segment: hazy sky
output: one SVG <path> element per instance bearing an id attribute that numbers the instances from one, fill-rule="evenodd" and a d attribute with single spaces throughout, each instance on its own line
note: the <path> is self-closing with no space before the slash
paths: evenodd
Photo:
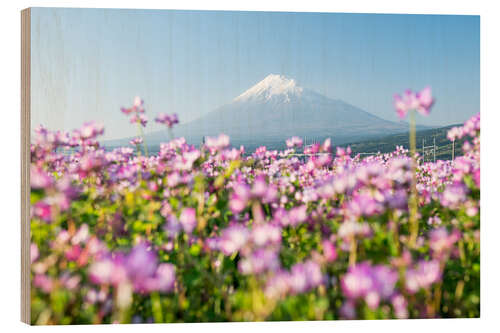
<path id="1" fill-rule="evenodd" d="M 152 120 L 158 112 L 178 113 L 181 122 L 190 121 L 227 103 L 270 73 L 281 74 L 297 80 L 298 84 L 333 98 L 338 98 L 388 120 L 397 120 L 392 103 L 393 94 L 407 88 L 420 89 L 427 85 L 432 86 L 437 102 L 429 117 L 420 120 L 420 124 L 443 125 L 461 122 L 480 110 L 479 21 L 477 16 L 401 15 L 195 11 L 35 8 L 32 12 L 32 127 L 42 123 L 52 129 L 72 129 L 91 119 L 105 123 L 107 139 L 134 135 L 136 130 L 120 112 L 120 106 L 130 106 L 135 95 L 143 96 L 149 121 L 147 132 L 159 129 Z"/>

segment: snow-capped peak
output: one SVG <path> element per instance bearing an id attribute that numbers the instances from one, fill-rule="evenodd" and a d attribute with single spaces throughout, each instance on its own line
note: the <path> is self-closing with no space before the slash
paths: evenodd
<path id="1" fill-rule="evenodd" d="M 261 81 L 234 99 L 234 101 L 261 100 L 266 101 L 278 96 L 282 97 L 284 102 L 289 102 L 291 96 L 299 96 L 303 93 L 303 88 L 298 86 L 294 79 L 290 79 L 282 75 L 270 74 Z"/>

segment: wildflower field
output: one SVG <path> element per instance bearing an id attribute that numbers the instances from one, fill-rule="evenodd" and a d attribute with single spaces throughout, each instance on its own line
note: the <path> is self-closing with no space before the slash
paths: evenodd
<path id="1" fill-rule="evenodd" d="M 107 151 L 99 145 L 98 138 L 105 129 L 96 123 L 88 123 L 71 133 L 53 132 L 38 126 L 31 148 L 31 318 L 33 324 L 65 324 L 293 320 L 478 317 L 480 305 L 480 116 L 476 116 L 448 133 L 450 140 L 465 139 L 463 155 L 452 161 L 425 162 L 401 146 L 391 153 L 362 158 L 352 155 L 349 148 L 333 150 L 331 140 L 302 148 L 301 138 L 289 138 L 285 151 L 269 151 L 263 146 L 252 152 L 230 146 L 230 138 L 224 135 L 208 139 L 198 148 L 175 136 L 176 115 L 160 115 L 155 121 L 165 124 L 172 137 L 155 156 L 148 154 L 141 130 L 147 123 L 142 101 L 137 98 L 132 107 L 121 109 L 141 133 L 129 146 Z M 433 101 L 428 90 L 417 93 L 408 92 L 394 99 L 399 115 L 429 112 Z M 298 149 L 308 155 L 304 160 L 293 155 Z"/>

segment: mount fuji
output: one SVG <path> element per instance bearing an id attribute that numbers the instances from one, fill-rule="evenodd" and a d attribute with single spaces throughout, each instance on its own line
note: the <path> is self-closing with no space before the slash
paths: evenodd
<path id="1" fill-rule="evenodd" d="M 229 135 L 234 146 L 244 145 L 249 151 L 263 144 L 269 148 L 282 148 L 287 138 L 294 136 L 305 138 L 307 142 L 323 140 L 328 137 L 332 138 L 334 144 L 341 144 L 384 135 L 406 132 L 408 128 L 408 124 L 387 121 L 341 100 L 329 98 L 314 91 L 300 87 L 295 80 L 281 75 L 271 74 L 258 83 L 235 98 L 229 103 L 206 114 L 202 117 L 194 121 L 180 125 L 174 128 L 175 137 L 185 136 L 187 143 L 199 145 L 205 136 L 215 136 L 221 133 Z M 167 131 L 152 132 L 145 137 L 149 145 L 157 145 L 168 140 Z"/>

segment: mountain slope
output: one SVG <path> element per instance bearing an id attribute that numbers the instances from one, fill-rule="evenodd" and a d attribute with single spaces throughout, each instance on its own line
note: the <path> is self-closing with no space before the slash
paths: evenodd
<path id="1" fill-rule="evenodd" d="M 406 132 L 408 127 L 401 123 L 392 122 L 382 119 L 343 101 L 331 99 L 308 89 L 298 86 L 295 80 L 279 75 L 271 74 L 227 104 L 209 113 L 197 120 L 177 126 L 174 130 L 176 136 L 184 136 L 189 143 L 198 144 L 203 141 L 203 136 L 213 136 L 224 133 L 230 136 L 233 145 L 244 145 L 250 149 L 263 145 L 273 148 L 283 146 L 285 139 L 294 136 L 306 137 L 310 140 L 322 140 L 327 137 L 331 137 L 336 143 L 343 143 L 383 135 Z M 166 131 L 148 134 L 146 140 L 151 145 L 156 145 L 168 139 Z"/>

